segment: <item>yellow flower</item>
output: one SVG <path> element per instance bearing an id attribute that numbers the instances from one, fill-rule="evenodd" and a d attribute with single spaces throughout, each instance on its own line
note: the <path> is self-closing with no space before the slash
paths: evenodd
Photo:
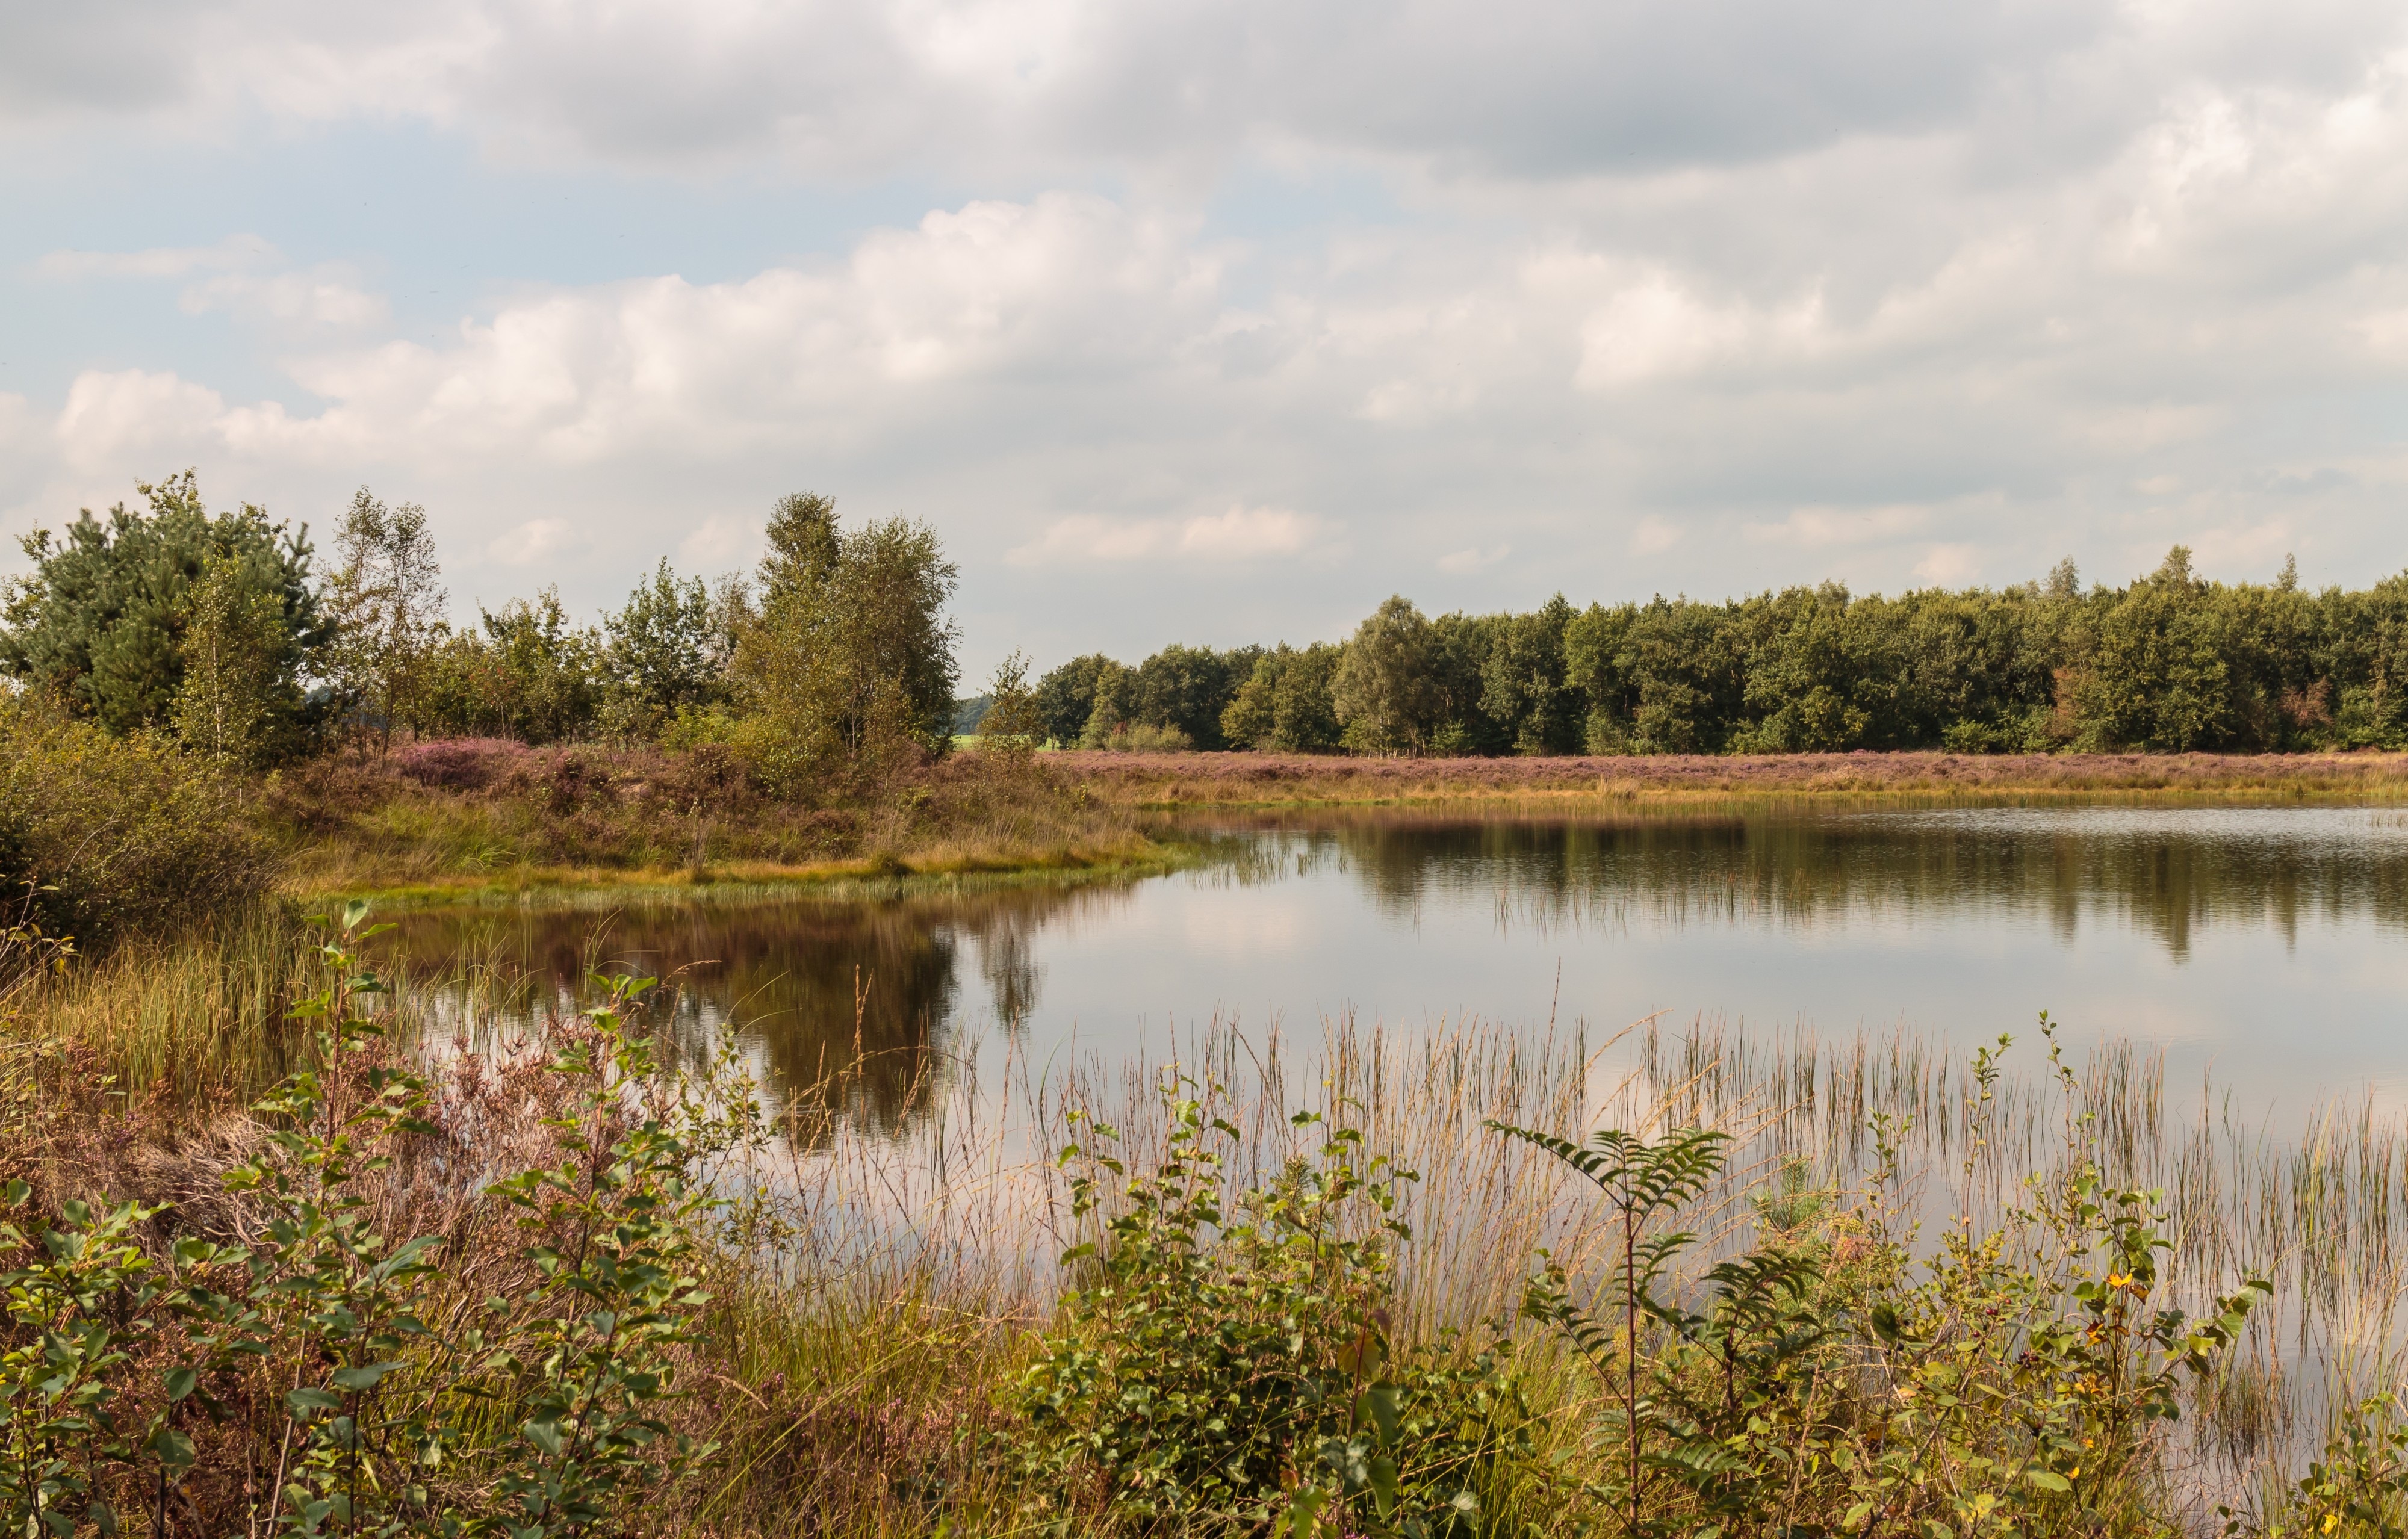
<path id="1" fill-rule="evenodd" d="M 2329 1513 L 2322 1526 L 2322 1532 L 2329 1534 L 2333 1532 L 2338 1524 L 2338 1515 Z"/>

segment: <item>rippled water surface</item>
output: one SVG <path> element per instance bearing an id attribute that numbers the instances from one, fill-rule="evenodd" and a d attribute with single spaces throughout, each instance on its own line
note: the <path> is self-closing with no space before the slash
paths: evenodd
<path id="1" fill-rule="evenodd" d="M 2164 1047 L 2171 1088 L 2214 1078 L 2277 1116 L 2335 1093 L 2408 1104 L 2408 816 L 2381 808 L 2106 806 L 1860 812 L 1779 810 L 1584 818 L 1373 813 L 1283 816 L 1216 827 L 1218 858 L 1200 869 L 1118 887 L 983 891 L 842 904 L 810 901 L 535 914 L 493 909 L 411 916 L 401 939 L 422 962 L 470 957 L 566 982 L 591 959 L 624 961 L 684 980 L 681 1016 L 697 1034 L 733 1029 L 774 1084 L 797 1089 L 866 1056 L 863 1110 L 885 1120 L 910 1118 L 927 1076 L 960 1062 L 1156 1054 L 1217 1016 L 1249 1033 L 1314 1034 L 1336 1015 L 1415 1031 L 1465 1018 L 1586 1028 L 1594 1040 L 1641 1018 L 1840 1035 L 1902 1029 L 1959 1045 L 2028 1026 L 2045 1007 L 2079 1039 L 2130 1037 Z"/>

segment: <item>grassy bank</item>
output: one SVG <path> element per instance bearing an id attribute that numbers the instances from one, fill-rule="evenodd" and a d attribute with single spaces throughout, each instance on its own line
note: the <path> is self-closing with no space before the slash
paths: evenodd
<path id="1" fill-rule="evenodd" d="M 2396 1122 L 2353 1106 L 2279 1144 L 2171 1095 L 2145 1057 L 2059 1058 L 2041 1040 L 1971 1060 L 1913 1039 L 1839 1042 L 1682 1033 L 1617 1045 L 1474 1027 L 1400 1037 L 1336 1021 L 1302 1042 L 1201 1035 L 1168 1080 L 1148 1064 L 1010 1065 L 994 1084 L 934 1059 L 902 1124 L 864 1116 L 860 1068 L 761 1105 L 726 1061 L 674 1073 L 643 1047 L 666 1001 L 608 995 L 521 1038 L 480 1028 L 482 980 L 459 976 L 438 1026 L 435 977 L 347 993 L 378 940 L 327 960 L 271 917 L 236 933 L 12 976 L 0 1154 L 21 1230 L 116 1238 L 0 1255 L 13 1272 L 0 1503 L 31 1457 L 53 1465 L 45 1510 L 84 1532 L 100 1500 L 165 1534 L 281 1531 L 318 1501 L 317 1531 L 810 1534 L 996 1533 L 1678 1534 L 2376 1534 L 2402 1518 L 2401 1424 L 2379 1396 L 2397 1383 L 2408 1147 Z M 114 1431 L 42 1448 L 43 1395 L 67 1348 Z M 584 1327 L 596 1290 L 642 1339 L 604 1341 Z M 1507 1130 L 1582 1136 L 1603 1124 L 1637 1138 L 1569 1151 Z M 580 1361 L 616 1398 L 564 1387 L 557 1361 Z M 574 1261 L 607 1234 L 615 1275 Z M 314 1075 L 249 1104 L 287 1063 Z M 337 1332 L 329 1299 L 383 1331 Z M 129 1332 L 119 1359 L 78 1319 Z M 277 1228 L 299 1197 L 320 1217 Z"/>
<path id="2" fill-rule="evenodd" d="M 1028 756 L 958 754 L 866 787 L 832 788 L 815 802 L 765 796 L 724 753 L 587 745 L 538 750 L 497 740 L 420 745 L 394 754 L 336 756 L 281 771 L 258 800 L 258 815 L 284 856 L 283 887 L 295 894 L 367 893 L 390 900 L 442 902 L 578 891 L 714 892 L 959 880 L 1025 873 L 1050 880 L 1163 869 L 1184 857 L 1145 833 L 1133 808 L 1107 803 Z"/>
<path id="3" fill-rule="evenodd" d="M 253 805 L 284 859 L 283 887 L 294 894 L 367 893 L 388 902 L 445 903 L 591 895 L 731 897 L 813 890 L 833 895 L 949 890 L 987 879 L 1078 880 L 1154 873 L 1195 860 L 1159 815 L 1213 809 L 1489 803 L 1537 813 L 1772 799 L 1945 803 L 2126 798 L 2396 800 L 2408 796 L 2408 755 L 2100 755 L 1971 756 L 1919 753 L 1667 758 L 1380 759 L 1238 753 L 1007 755 L 970 750 L 812 805 L 762 796 L 716 754 L 587 746 L 535 750 L 506 743 L 432 744 L 388 757 L 337 757 L 281 772 Z"/>
<path id="4" fill-rule="evenodd" d="M 1158 754 L 1065 752 L 1044 756 L 1049 767 L 1111 803 L 1151 808 L 1491 800 L 1533 803 L 1905 794 L 1969 800 L 2158 795 L 2396 799 L 2408 795 L 2408 755 L 2370 753 L 2275 755 L 2136 754 L 1965 755 L 1924 752 L 1717 756 L 1421 759 L 1231 753 Z"/>

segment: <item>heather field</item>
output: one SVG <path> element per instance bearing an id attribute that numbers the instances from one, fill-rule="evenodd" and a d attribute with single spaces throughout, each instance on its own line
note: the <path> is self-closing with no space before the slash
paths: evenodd
<path id="1" fill-rule="evenodd" d="M 2394 797 L 2408 791 L 2408 755 L 2386 753 L 2279 755 L 2069 753 L 2000 755 L 1863 751 L 1824 754 L 1531 757 L 1457 759 L 1222 753 L 1148 754 L 1076 751 L 1045 756 L 1054 774 L 1086 782 L 1108 800 L 1154 806 L 1608 796 L 1617 799 L 1903 793 L 1998 797 L 2151 793 L 2216 796 Z"/>

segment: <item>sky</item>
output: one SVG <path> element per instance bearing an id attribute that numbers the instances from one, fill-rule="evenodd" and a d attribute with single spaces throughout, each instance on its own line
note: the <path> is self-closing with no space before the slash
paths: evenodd
<path id="1" fill-rule="evenodd" d="M 2360 586 L 2408 566 L 2408 17 L 2395 0 L 430 0 L 402 7 L 280 0 L 94 0 L 0 11 L 0 572 L 24 569 L 15 539 L 191 465 L 208 499 L 327 529 L 357 487 L 427 507 L 457 614 L 551 585 L 580 614 L 613 606 L 658 559 L 704 577 L 750 564 L 781 492 L 827 492 L 849 520 L 903 514 L 933 523 L 959 565 L 963 662 L 973 680 L 1016 647 L 1043 668 L 1077 653 L 1338 637 L 1392 591 L 1433 612 L 1746 591 L 1833 578 L 1860 591 L 2023 582 L 2071 554 L 2087 579 L 2127 581 L 2181 541 L 2211 577 L 2266 579 L 2295 551 L 2303 581 Z"/>

